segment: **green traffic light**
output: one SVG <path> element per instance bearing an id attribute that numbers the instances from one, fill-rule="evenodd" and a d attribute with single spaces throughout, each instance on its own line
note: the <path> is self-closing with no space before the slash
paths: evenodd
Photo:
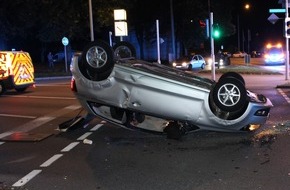
<path id="1" fill-rule="evenodd" d="M 213 35 L 214 38 L 219 38 L 220 36 L 220 31 L 218 30 L 214 30 Z"/>

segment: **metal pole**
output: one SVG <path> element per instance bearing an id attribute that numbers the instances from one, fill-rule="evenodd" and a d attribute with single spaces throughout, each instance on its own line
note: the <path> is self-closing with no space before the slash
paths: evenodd
<path id="1" fill-rule="evenodd" d="M 285 69 L 285 80 L 288 80 L 289 78 L 289 40 L 286 36 L 286 35 L 285 33 L 286 45 L 286 62 L 285 66 L 286 64 Z M 285 18 L 288 18 L 289 14 L 288 8 L 289 4 L 288 6 L 288 0 L 285 0 L 285 7 L 286 11 L 285 14 Z"/>
<path id="2" fill-rule="evenodd" d="M 212 67 L 211 65 L 212 69 L 212 73 L 211 71 L 212 76 L 212 80 L 215 80 L 216 76 L 215 78 L 215 61 L 214 46 L 214 39 L 212 33 L 213 35 L 213 12 L 211 12 L 210 15 L 210 31 L 211 47 L 211 51 Z"/>
<path id="3" fill-rule="evenodd" d="M 92 6 L 92 0 L 89 0 L 89 11 L 90 25 L 90 29 L 91 41 L 94 41 L 94 37 L 93 26 L 93 21 Z"/>
<path id="4" fill-rule="evenodd" d="M 156 20 L 156 24 L 157 38 L 157 54 L 158 58 L 157 62 L 160 64 L 161 63 L 160 56 L 160 45 L 159 30 L 159 20 Z"/>
<path id="5" fill-rule="evenodd" d="M 113 32 L 109 31 L 109 43 L 112 48 L 112 33 Z"/>
<path id="6" fill-rule="evenodd" d="M 240 19 L 238 14 L 237 16 L 237 20 L 238 34 L 238 51 L 240 51 Z"/>
<path id="7" fill-rule="evenodd" d="M 67 62 L 67 53 L 66 44 L 64 47 L 65 61 L 65 71 L 67 72 L 68 71 Z"/>

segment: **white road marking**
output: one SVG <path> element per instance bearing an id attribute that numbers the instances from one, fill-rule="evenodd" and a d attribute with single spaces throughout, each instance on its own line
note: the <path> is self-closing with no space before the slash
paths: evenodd
<path id="1" fill-rule="evenodd" d="M 28 174 L 12 185 L 14 187 L 20 187 L 24 185 L 37 175 L 43 170 L 34 170 L 32 171 Z"/>
<path id="2" fill-rule="evenodd" d="M 79 105 L 71 105 L 64 108 L 48 114 L 45 116 L 40 117 L 26 123 L 18 127 L 12 131 L 7 132 L 0 134 L 0 139 L 9 135 L 13 134 L 15 131 L 20 132 L 27 132 L 36 128 L 62 115 L 64 115 L 74 110 L 81 108 L 81 106 Z"/>
<path id="3" fill-rule="evenodd" d="M 62 154 L 57 154 L 53 156 L 42 164 L 41 163 L 40 167 L 46 167 L 50 166 L 50 165 L 64 155 Z"/>
<path id="4" fill-rule="evenodd" d="M 0 135 L 0 139 L 1 139 L 14 133 L 15 132 L 4 132 L 6 133 L 1 133 Z"/>
<path id="5" fill-rule="evenodd" d="M 289 105 L 290 103 L 290 98 L 286 95 L 282 89 L 278 88 L 277 90 L 284 98 L 287 102 Z"/>
<path id="6" fill-rule="evenodd" d="M 65 107 L 65 109 L 69 109 L 74 110 L 81 108 L 81 106 L 79 105 L 72 105 Z"/>
<path id="7" fill-rule="evenodd" d="M 61 152 L 68 152 L 73 149 L 73 148 L 79 144 L 79 142 L 74 142 L 68 145 L 68 146 L 61 150 Z"/>
<path id="8" fill-rule="evenodd" d="M 33 170 L 28 174 L 12 185 L 14 187 L 21 187 L 23 186 L 32 179 L 39 174 L 43 170 Z M 64 155 L 62 154 L 56 154 L 50 158 L 46 161 L 39 166 L 41 167 L 47 167 L 54 163 L 56 161 Z M 81 142 L 75 142 L 71 143 L 67 146 L 60 151 L 62 152 L 68 152 L 78 145 Z M 94 132 L 87 132 L 78 138 L 77 140 L 83 140 L 93 133 Z M 105 122 L 102 121 L 101 123 L 96 125 L 95 127 L 91 129 L 91 131 L 95 131 L 102 127 Z M 0 134 L 0 138 L 2 138 L 9 135 L 13 133 L 14 132 L 8 132 Z M 77 106 L 68 106 L 67 109 L 76 109 L 79 107 Z M 4 143 L 5 142 L 0 142 L 0 145 Z M 2 136 L 4 137 L 1 137 Z"/>
<path id="9" fill-rule="evenodd" d="M 17 95 L 1 95 L 3 96 L 17 98 L 28 98 L 43 99 L 54 99 L 69 100 L 73 100 L 77 98 L 73 97 L 59 97 L 43 96 L 33 96 Z"/>
<path id="10" fill-rule="evenodd" d="M 6 142 L 0 142 L 0 145 L 4 144 Z"/>
<path id="11" fill-rule="evenodd" d="M 0 114 L 0 118 L 1 116 L 4 117 L 10 117 L 21 118 L 34 119 L 37 117 L 35 116 L 31 116 L 21 115 L 7 114 Z"/>
<path id="12" fill-rule="evenodd" d="M 88 132 L 84 134 L 77 139 L 77 140 L 81 141 L 85 139 L 90 135 L 92 134 L 92 132 Z"/>
<path id="13" fill-rule="evenodd" d="M 45 116 L 41 117 L 40 117 L 33 120 L 20 126 L 13 131 L 27 132 L 40 126 L 54 119 L 55 119 L 55 117 Z"/>
<path id="14" fill-rule="evenodd" d="M 97 131 L 101 126 L 102 128 L 103 124 L 97 124 L 97 125 L 93 127 L 90 131 Z"/>

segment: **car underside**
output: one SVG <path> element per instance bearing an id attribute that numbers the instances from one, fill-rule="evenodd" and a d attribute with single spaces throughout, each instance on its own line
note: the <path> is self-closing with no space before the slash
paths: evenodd
<path id="1" fill-rule="evenodd" d="M 237 131 L 252 130 L 256 129 L 266 122 L 272 103 L 265 96 L 256 94 L 245 89 L 245 82 L 241 75 L 231 72 L 223 75 L 218 82 L 156 63 L 151 63 L 130 57 L 122 57 L 114 58 L 116 54 L 112 49 L 101 42 L 94 42 L 87 47 L 82 54 L 73 56 L 71 68 L 73 76 L 72 81 L 72 88 L 81 104 L 89 113 L 122 127 L 139 130 L 143 130 L 160 133 L 165 133 L 169 136 L 181 136 L 186 133 L 200 129 L 219 131 Z M 119 51 L 118 55 L 122 55 Z"/>

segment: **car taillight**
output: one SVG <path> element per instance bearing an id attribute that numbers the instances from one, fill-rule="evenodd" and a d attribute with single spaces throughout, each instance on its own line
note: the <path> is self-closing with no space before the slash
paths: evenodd
<path id="1" fill-rule="evenodd" d="M 75 79 L 72 77 L 70 85 L 70 87 L 73 92 L 77 92 L 76 83 L 75 84 Z"/>

